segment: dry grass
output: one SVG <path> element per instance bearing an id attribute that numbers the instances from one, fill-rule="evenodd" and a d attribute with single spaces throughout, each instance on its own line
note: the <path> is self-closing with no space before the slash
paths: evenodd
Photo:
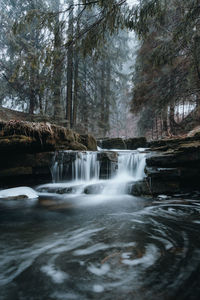
<path id="1" fill-rule="evenodd" d="M 40 123 L 24 121 L 12 120 L 8 121 L 10 122 L 0 121 L 0 136 L 5 137 L 3 136 L 21 135 L 29 137 L 34 138 L 42 144 L 46 142 L 46 141 L 50 139 L 56 141 L 54 142 L 65 141 L 70 141 L 68 142 L 74 141 L 77 139 L 77 135 L 73 131 L 63 127 L 48 123 Z"/>

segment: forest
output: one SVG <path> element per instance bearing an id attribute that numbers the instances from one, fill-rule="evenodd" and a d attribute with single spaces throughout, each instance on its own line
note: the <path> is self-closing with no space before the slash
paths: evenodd
<path id="1" fill-rule="evenodd" d="M 52 122 L 73 129 L 81 133 L 92 133 L 97 137 L 125 137 L 142 135 L 152 139 L 186 133 L 199 124 L 200 110 L 200 5 L 198 0 L 142 0 L 138 1 L 130 0 L 47 0 L 43 1 L 35 0 L 0 0 L 0 107 L 4 107 L 25 112 L 30 115 L 38 115 L 45 120 L 49 118 Z"/>
<path id="2" fill-rule="evenodd" d="M 200 0 L 0 0 L 0 233 L 0 300 L 160 300 L 200 300 L 200 112 Z"/>

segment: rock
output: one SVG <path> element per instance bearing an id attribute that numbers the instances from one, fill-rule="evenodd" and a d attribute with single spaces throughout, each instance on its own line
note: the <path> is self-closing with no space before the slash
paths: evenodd
<path id="1" fill-rule="evenodd" d="M 38 143 L 35 138 L 22 135 L 11 135 L 7 136 L 0 137 L 0 153 L 13 153 L 11 152 L 18 153 L 29 153 L 45 151 L 51 151 L 55 150 L 55 146 L 50 141 L 44 145 L 42 147 L 41 143 Z"/>
<path id="2" fill-rule="evenodd" d="M 44 193 L 48 193 L 65 194 L 73 194 L 77 192 L 77 190 L 79 190 L 83 188 L 83 185 L 79 184 L 70 186 L 65 186 L 57 184 L 56 185 L 48 184 L 46 185 L 39 186 L 35 189 L 39 192 Z"/>
<path id="3" fill-rule="evenodd" d="M 200 174 L 200 137 L 194 135 L 193 137 L 188 137 L 180 139 L 165 140 L 157 141 L 153 142 L 153 146 L 161 146 L 157 148 L 159 151 L 146 159 L 146 174 L 150 183 L 153 194 L 165 194 L 180 193 L 194 190 L 195 189 L 199 190 Z"/>
<path id="4" fill-rule="evenodd" d="M 87 150 L 87 144 L 89 148 L 95 148 L 95 139 L 91 136 L 86 136 L 81 140 L 84 140 L 86 145 L 84 145 L 80 142 L 81 138 L 80 135 L 69 129 L 54 124 L 46 123 L 38 123 L 22 121 L 14 121 L 6 122 L 0 121 L 0 152 L 9 152 L 16 151 L 14 152 L 33 153 L 40 152 L 53 151 L 57 149 L 76 150 L 84 151 Z"/>
<path id="5" fill-rule="evenodd" d="M 14 185 L 21 185 L 21 183 L 28 185 L 33 185 L 38 184 L 42 182 L 48 182 L 52 180 L 51 172 L 50 168 L 54 154 L 53 152 L 45 152 L 41 153 L 37 153 L 33 154 L 29 153 L 16 153 L 13 155 L 10 153 L 5 153 L 0 156 L 0 187 L 10 187 Z"/>
<path id="6" fill-rule="evenodd" d="M 87 151 L 87 147 L 84 145 L 76 141 L 69 143 L 69 145 L 65 148 L 68 148 L 68 150 L 74 150 L 83 151 Z"/>
<path id="7" fill-rule="evenodd" d="M 87 185 L 89 186 L 85 187 L 84 192 L 86 194 L 99 194 L 103 191 L 104 185 L 100 183 L 96 183 L 98 184 Z"/>
<path id="8" fill-rule="evenodd" d="M 150 167 L 146 167 L 145 170 L 145 172 L 149 179 L 150 178 L 163 178 L 167 180 L 170 179 L 175 179 L 180 177 L 180 169 L 176 168 L 164 168 Z"/>
<path id="9" fill-rule="evenodd" d="M 171 198 L 172 197 L 170 197 L 166 195 L 158 195 L 157 198 L 159 200 L 167 200 Z"/>
<path id="10" fill-rule="evenodd" d="M 112 139 L 108 139 L 102 140 L 102 143 L 101 144 L 103 149 L 113 149 L 124 150 L 126 149 L 126 145 L 123 139 L 121 138 L 110 138 Z"/>
<path id="11" fill-rule="evenodd" d="M 162 180 L 163 179 L 157 178 L 151 178 L 151 180 L 148 179 L 149 185 L 151 191 L 153 196 L 159 195 L 160 194 L 164 194 L 171 195 L 175 193 L 179 193 L 180 191 L 180 180 L 169 180 L 166 178 Z"/>
<path id="12" fill-rule="evenodd" d="M 188 137 L 191 137 L 195 136 L 196 137 L 200 137 L 200 126 L 198 126 L 196 127 L 187 134 Z"/>
<path id="13" fill-rule="evenodd" d="M 34 199 L 38 198 L 38 194 L 32 189 L 28 187 L 19 187 L 15 188 L 7 189 L 0 191 L 0 199 L 14 200 L 21 199 Z"/>
<path id="14" fill-rule="evenodd" d="M 78 139 L 79 142 L 85 146 L 86 146 L 87 150 L 92 151 L 97 151 L 97 143 L 95 139 L 92 135 L 88 134 L 86 135 L 80 135 Z"/>
<path id="15" fill-rule="evenodd" d="M 102 151 L 97 153 L 97 159 L 100 163 L 100 179 L 107 179 L 111 177 L 116 171 L 118 166 L 118 156 L 117 152 L 111 151 Z"/>
<path id="16" fill-rule="evenodd" d="M 135 182 L 129 183 L 129 187 L 128 188 L 129 194 L 136 196 L 147 195 L 152 195 L 151 189 L 149 188 L 148 183 L 145 179 L 143 180 L 142 180 Z"/>
<path id="17" fill-rule="evenodd" d="M 124 141 L 126 145 L 126 148 L 130 150 L 135 150 L 139 148 L 146 148 L 148 144 L 147 145 L 147 141 L 145 137 L 140 137 L 136 138 L 131 138 L 127 139 Z"/>
<path id="18" fill-rule="evenodd" d="M 102 162 L 103 161 L 108 161 L 116 163 L 118 162 L 118 153 L 114 151 L 100 151 L 102 152 L 98 152 L 97 157 L 98 160 Z"/>

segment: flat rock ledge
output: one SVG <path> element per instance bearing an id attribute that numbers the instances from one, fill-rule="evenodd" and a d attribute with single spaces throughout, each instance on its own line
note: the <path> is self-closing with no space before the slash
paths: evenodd
<path id="1" fill-rule="evenodd" d="M 151 142 L 149 145 L 152 151 L 152 155 L 146 161 L 146 172 L 148 183 L 153 195 L 165 194 L 169 195 L 177 193 L 190 192 L 197 190 L 200 191 L 200 134 L 196 133 L 193 137 L 179 138 L 166 140 L 162 140 Z"/>
<path id="2" fill-rule="evenodd" d="M 139 148 L 146 148 L 148 145 L 147 141 L 145 137 L 136 137 L 134 138 L 125 139 L 119 138 L 109 138 L 99 139 L 97 142 L 99 147 L 104 148 L 102 149 L 107 149 L 126 150 L 135 150 Z"/>

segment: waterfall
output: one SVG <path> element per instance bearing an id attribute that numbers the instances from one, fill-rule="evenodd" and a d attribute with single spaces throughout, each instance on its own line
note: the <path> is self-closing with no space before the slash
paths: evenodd
<path id="1" fill-rule="evenodd" d="M 83 181 L 98 180 L 100 171 L 100 164 L 97 158 L 97 152 L 82 152 L 62 151 L 64 152 L 59 152 L 55 154 L 52 162 L 51 171 L 53 183 L 70 180 L 77 181 Z"/>
<path id="2" fill-rule="evenodd" d="M 135 182 L 143 179 L 145 176 L 144 170 L 146 161 L 146 153 L 144 152 L 124 150 L 122 151 L 117 151 L 116 160 L 115 164 L 112 159 L 104 161 L 105 157 L 109 158 L 108 151 L 104 152 L 103 150 L 100 152 L 88 152 L 66 151 L 60 152 L 55 155 L 51 169 L 53 181 L 55 183 L 67 184 L 69 188 L 73 184 L 73 190 L 76 189 L 74 186 L 77 186 L 77 191 L 83 194 L 87 189 L 87 193 L 95 193 L 103 195 L 110 195 L 127 194 L 131 185 Z M 105 170 L 110 170 L 105 177 Z M 78 188 L 81 184 L 81 189 Z"/>
<path id="3" fill-rule="evenodd" d="M 97 152 L 78 152 L 75 161 L 73 162 L 72 173 L 72 179 L 77 181 L 79 180 L 84 181 L 97 180 L 99 179 L 100 169 L 100 164 L 98 160 L 97 162 Z"/>
<path id="4" fill-rule="evenodd" d="M 122 151 L 118 153 L 118 167 L 117 174 L 114 175 L 112 179 L 105 184 L 105 186 L 102 191 L 102 194 L 106 195 L 110 195 L 127 194 L 129 189 L 129 183 L 132 183 L 139 180 L 143 179 L 145 176 L 144 170 L 146 162 L 146 153 L 141 153 L 137 151 Z"/>
<path id="5" fill-rule="evenodd" d="M 51 171 L 52 179 L 53 183 L 54 183 L 58 182 L 62 180 L 63 172 L 63 162 L 64 152 L 58 152 L 60 153 L 55 153 L 55 156 L 54 154 L 52 165 L 50 169 Z"/>
<path id="6" fill-rule="evenodd" d="M 119 152 L 118 157 L 118 168 L 117 177 L 126 177 L 127 179 L 131 179 L 135 181 L 140 180 L 145 176 L 144 170 L 146 162 L 146 153 L 141 153 L 137 151 L 122 151 L 124 152 Z"/>

